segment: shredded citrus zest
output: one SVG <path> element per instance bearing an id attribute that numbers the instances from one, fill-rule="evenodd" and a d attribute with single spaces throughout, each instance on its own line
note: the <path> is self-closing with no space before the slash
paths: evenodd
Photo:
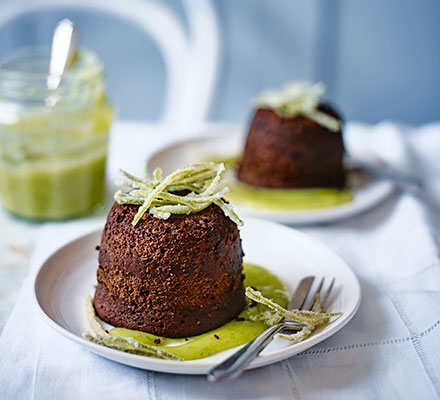
<path id="1" fill-rule="evenodd" d="M 92 297 L 89 295 L 86 300 L 86 316 L 89 327 L 92 331 L 94 335 L 107 336 L 109 336 L 103 328 L 101 322 L 101 320 L 97 316 L 94 308 L 93 301 Z"/>
<path id="2" fill-rule="evenodd" d="M 301 115 L 308 117 L 320 125 L 334 132 L 338 132 L 341 128 L 341 121 L 338 119 L 318 110 L 321 98 L 325 92 L 325 85 L 318 83 L 314 84 L 307 82 L 296 82 L 285 85 L 282 89 L 266 91 L 255 99 L 255 105 L 258 107 L 273 109 L 279 116 L 286 118 L 292 118 Z"/>
<path id="3" fill-rule="evenodd" d="M 225 194 L 230 190 L 226 187 L 221 188 L 222 173 L 226 170 L 223 163 L 203 162 L 192 164 L 178 169 L 166 177 L 162 178 L 162 169 L 156 168 L 153 172 L 153 180 L 149 179 L 146 167 L 142 178 L 137 177 L 125 171 L 120 171 L 126 179 L 117 185 L 130 188 L 127 194 L 118 189 L 114 197 L 119 204 L 131 204 L 140 206 L 131 224 L 135 225 L 147 211 L 156 218 L 167 219 L 173 214 L 189 214 L 201 211 L 213 203 L 221 208 L 226 216 L 239 225 L 242 225 L 242 221 L 234 211 L 231 205 L 224 200 Z"/>
<path id="4" fill-rule="evenodd" d="M 95 343 L 111 348 L 125 352 L 162 359 L 183 361 L 182 358 L 153 346 L 148 345 L 135 340 L 135 339 L 128 337 L 119 337 L 107 335 L 106 336 L 98 335 L 92 335 L 89 333 L 85 333 L 83 337 Z"/>
<path id="5" fill-rule="evenodd" d="M 92 298 L 88 295 L 86 302 L 86 316 L 91 332 L 82 333 L 84 338 L 98 344 L 111 348 L 130 353 L 162 359 L 177 360 L 183 360 L 183 359 L 173 354 L 159 348 L 142 343 L 130 337 L 126 337 L 111 336 L 103 329 L 101 320 L 96 314 L 93 304 Z"/>
<path id="6" fill-rule="evenodd" d="M 309 337 L 319 325 L 325 325 L 329 323 L 331 317 L 337 317 L 343 314 L 341 313 L 327 313 L 322 311 L 321 299 L 319 293 L 316 296 L 315 307 L 316 311 L 297 310 L 288 310 L 282 307 L 278 304 L 263 296 L 259 291 L 255 290 L 250 287 L 246 287 L 246 296 L 250 299 L 256 302 L 267 306 L 276 314 L 276 318 L 271 312 L 270 317 L 270 325 L 280 322 L 284 317 L 305 325 L 296 334 L 288 334 L 280 333 L 275 336 L 292 341 L 297 342 L 303 341 Z"/>

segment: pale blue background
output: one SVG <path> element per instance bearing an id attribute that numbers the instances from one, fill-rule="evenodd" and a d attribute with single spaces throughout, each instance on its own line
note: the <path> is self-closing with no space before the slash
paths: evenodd
<path id="1" fill-rule="evenodd" d="M 222 51 L 219 80 L 210 112 L 209 119 L 243 123 L 249 116 L 251 98 L 262 89 L 295 79 L 322 80 L 328 85 L 328 95 L 339 107 L 347 119 L 373 123 L 385 119 L 417 124 L 440 119 L 440 2 L 436 0 L 368 0 L 218 0 L 214 2 L 220 23 L 222 38 Z M 70 9 L 57 9 L 22 16 L 0 29 L 0 56 L 15 46 L 35 44 L 49 44 L 53 28 L 58 20 L 67 15 L 79 25 L 82 44 L 98 51 L 104 59 L 107 71 L 108 91 L 117 108 L 119 119 L 155 121 L 159 118 L 164 99 L 165 79 L 162 60 L 154 43 L 140 31 L 126 22 L 106 15 L 88 14 Z M 179 0 L 165 0 L 181 18 L 185 18 Z M 0 11 L 5 2 L 15 0 L 0 0 Z"/>

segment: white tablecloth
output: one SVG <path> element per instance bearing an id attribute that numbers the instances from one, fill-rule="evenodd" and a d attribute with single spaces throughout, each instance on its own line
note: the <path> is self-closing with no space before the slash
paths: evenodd
<path id="1" fill-rule="evenodd" d="M 31 271 L 14 310 L 0 339 L 0 399 L 237 399 L 376 399 L 432 399 L 440 397 L 440 305 L 439 214 L 408 194 L 396 194 L 375 209 L 339 223 L 300 228 L 334 248 L 348 261 L 360 279 L 363 297 L 359 311 L 352 321 L 337 334 L 305 352 L 282 362 L 244 373 L 238 381 L 212 384 L 203 377 L 171 375 L 144 371 L 118 364 L 100 357 L 52 331 L 36 312 L 32 299 L 32 278 L 43 260 L 53 248 L 103 222 L 91 220 L 45 225 L 40 231 L 31 263 Z M 384 158 L 398 166 L 423 175 L 428 179 L 433 194 L 440 194 L 440 125 L 430 125 L 416 129 L 402 128 L 387 122 L 374 127 L 348 124 L 346 138 L 349 150 L 364 151 L 374 148 Z M 121 167 L 137 172 L 145 155 L 176 137 L 172 132 L 135 125 L 119 125 L 112 138 L 110 164 L 110 173 L 113 177 L 117 168 Z"/>

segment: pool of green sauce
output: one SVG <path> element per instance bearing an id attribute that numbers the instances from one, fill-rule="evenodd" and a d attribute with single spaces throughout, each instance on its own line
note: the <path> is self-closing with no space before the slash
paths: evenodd
<path id="1" fill-rule="evenodd" d="M 225 197 L 233 204 L 261 209 L 276 210 L 307 210 L 331 207 L 347 203 L 352 201 L 353 197 L 352 191 L 348 189 L 341 190 L 325 188 L 301 189 L 274 189 L 254 187 L 240 182 L 235 182 L 229 186 L 231 191 Z"/>
<path id="2" fill-rule="evenodd" d="M 161 337 L 146 333 L 122 328 L 114 328 L 109 331 L 110 335 L 121 337 L 130 337 L 138 341 L 167 351 L 186 360 L 193 360 L 203 358 L 219 352 L 248 342 L 257 336 L 267 328 L 263 322 L 251 320 L 251 317 L 259 314 L 263 311 L 267 310 L 267 307 L 260 305 L 249 306 L 250 302 L 247 305 L 237 318 L 216 329 L 206 333 L 192 337 L 175 339 Z M 253 264 L 244 263 L 243 267 L 245 276 L 244 282 L 245 286 L 252 286 L 258 290 L 266 297 L 271 299 L 286 308 L 288 302 L 288 296 L 282 283 L 277 277 L 264 268 Z"/>
<path id="3" fill-rule="evenodd" d="M 353 199 L 353 191 L 347 188 L 341 190 L 328 188 L 292 189 L 285 189 L 265 188 L 253 186 L 240 182 L 236 178 L 236 173 L 239 157 L 232 157 L 225 159 L 215 159 L 214 162 L 223 162 L 227 170 L 227 184 L 230 191 L 225 197 L 234 205 L 249 207 L 258 209 L 275 210 L 307 210 L 331 207 L 351 202 Z"/>

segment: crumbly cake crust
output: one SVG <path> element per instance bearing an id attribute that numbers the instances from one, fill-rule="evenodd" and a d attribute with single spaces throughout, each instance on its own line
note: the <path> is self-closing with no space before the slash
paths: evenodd
<path id="1" fill-rule="evenodd" d="M 167 220 L 158 219 L 146 213 L 135 227 L 131 223 L 139 207 L 131 205 L 120 205 L 115 203 L 110 212 L 102 236 L 99 255 L 98 282 L 95 294 L 94 303 L 97 314 L 104 320 L 115 326 L 130 328 L 168 337 L 183 337 L 196 335 L 213 329 L 234 318 L 243 309 L 245 302 L 242 269 L 242 259 L 243 255 L 238 228 L 215 204 L 198 213 L 187 215 L 173 215 Z"/>
<path id="2" fill-rule="evenodd" d="M 345 181 L 343 162 L 344 148 L 341 131 L 333 132 L 304 116 L 299 116 L 289 119 L 278 116 L 273 110 L 260 108 L 256 110 L 255 114 L 251 123 L 244 150 L 238 171 L 238 179 L 250 185 L 272 188 L 299 188 L 326 187 L 343 188 Z M 317 109 L 339 119 L 338 114 L 329 106 L 322 104 Z"/>

